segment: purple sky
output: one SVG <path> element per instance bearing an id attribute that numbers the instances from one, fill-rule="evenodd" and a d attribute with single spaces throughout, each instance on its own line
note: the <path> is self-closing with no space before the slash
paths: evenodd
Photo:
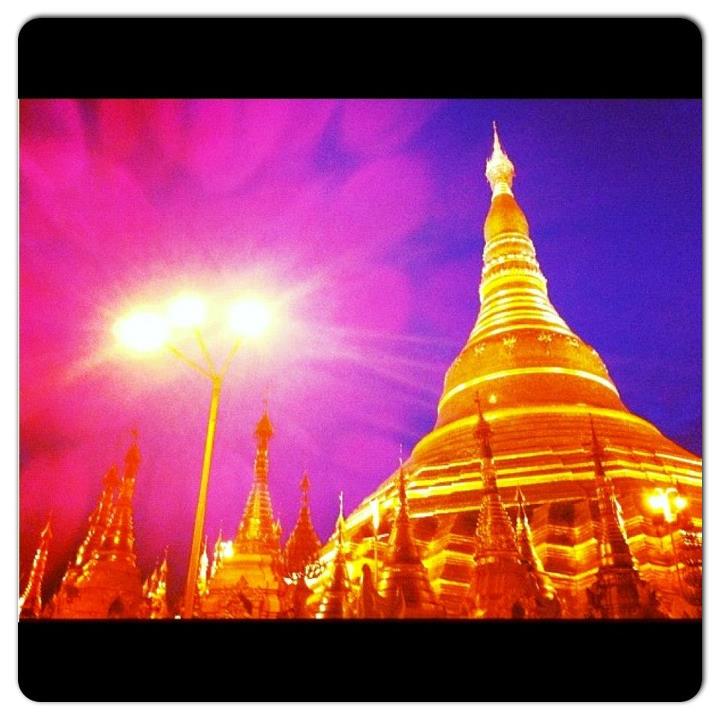
<path id="1" fill-rule="evenodd" d="M 477 314 L 483 220 L 490 202 L 483 164 L 491 149 L 491 121 L 497 119 L 504 147 L 516 165 L 516 196 L 526 213 L 552 301 L 572 328 L 601 353 L 629 409 L 653 421 L 663 432 L 699 455 L 701 448 L 702 294 L 701 103 L 694 101 L 21 101 L 20 291 L 21 573 L 26 571 L 47 512 L 54 511 L 55 536 L 49 563 L 51 585 L 66 564 L 100 492 L 102 475 L 111 463 L 121 463 L 133 427 L 139 428 L 143 457 L 134 501 L 138 555 L 144 574 L 169 543 L 173 591 L 182 585 L 202 456 L 210 386 L 172 357 L 135 358 L 117 350 L 110 330 L 116 317 L 137 304 L 158 305 L 187 287 L 212 297 L 218 313 L 226 300 L 251 291 L 276 300 L 281 318 L 266 341 L 239 354 L 227 378 L 221 405 L 207 517 L 208 535 L 234 533 L 251 483 L 254 428 L 266 386 L 276 434 L 271 446 L 271 494 L 286 535 L 296 520 L 300 475 L 306 466 L 312 478 L 313 518 L 323 539 L 332 531 L 340 489 L 350 510 L 396 467 L 400 442 L 409 449 L 432 427 L 445 371 L 465 341 Z M 229 348 L 220 317 L 208 340 L 218 358 Z"/>

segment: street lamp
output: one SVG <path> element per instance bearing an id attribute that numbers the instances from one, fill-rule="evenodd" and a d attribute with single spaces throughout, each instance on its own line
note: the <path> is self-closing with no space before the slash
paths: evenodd
<path id="1" fill-rule="evenodd" d="M 192 618 L 201 542 L 203 537 L 209 478 L 220 395 L 224 378 L 238 350 L 243 339 L 257 337 L 264 333 L 272 320 L 271 311 L 265 303 L 255 298 L 239 300 L 229 307 L 228 324 L 235 341 L 219 369 L 214 362 L 200 330 L 207 317 L 207 305 L 203 299 L 194 295 L 181 295 L 169 303 L 166 314 L 144 310 L 135 312 L 118 320 L 114 327 L 115 336 L 123 346 L 134 351 L 144 353 L 167 349 L 195 371 L 207 378 L 211 384 L 211 395 L 200 485 L 198 495 L 182 612 L 182 618 Z M 173 329 L 191 330 L 202 354 L 203 363 L 199 363 L 189 357 L 170 342 Z"/>
<path id="2" fill-rule="evenodd" d="M 680 592 L 683 597 L 693 604 L 697 604 L 694 598 L 686 592 L 680 570 L 680 562 L 674 536 L 675 531 L 680 525 L 679 521 L 682 514 L 689 504 L 687 498 L 681 495 L 676 487 L 656 487 L 647 493 L 645 498 L 647 505 L 656 517 L 656 522 L 660 526 L 661 538 L 661 552 L 664 552 L 663 543 L 665 534 L 669 534 L 671 554 Z"/>

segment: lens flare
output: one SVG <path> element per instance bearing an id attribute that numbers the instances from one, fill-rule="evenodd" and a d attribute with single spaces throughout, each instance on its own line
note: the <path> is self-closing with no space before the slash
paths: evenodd
<path id="1" fill-rule="evenodd" d="M 151 352 L 159 349 L 167 342 L 169 334 L 169 327 L 164 318 L 156 313 L 144 311 L 138 311 L 126 317 L 119 319 L 115 324 L 113 330 L 118 342 L 125 348 L 138 352 Z"/>
<path id="2" fill-rule="evenodd" d="M 257 337 L 265 333 L 271 322 L 272 318 L 270 310 L 266 303 L 258 299 L 250 298 L 237 301 L 231 306 L 229 320 L 231 329 L 239 336 L 252 338 Z"/>
<path id="3" fill-rule="evenodd" d="M 170 304 L 168 310 L 168 315 L 170 322 L 174 327 L 185 328 L 195 328 L 201 326 L 205 320 L 207 311 L 207 304 L 201 297 L 194 295 L 181 295 L 174 299 Z"/>

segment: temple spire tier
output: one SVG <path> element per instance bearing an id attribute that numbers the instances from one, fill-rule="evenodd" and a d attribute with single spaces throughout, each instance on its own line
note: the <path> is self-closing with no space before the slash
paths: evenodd
<path id="1" fill-rule="evenodd" d="M 335 553 L 329 569 L 330 582 L 324 590 L 316 614 L 316 619 L 346 619 L 354 616 L 353 600 L 350 583 L 344 546 L 344 522 L 343 495 L 341 492 L 339 500 L 340 509 L 336 525 Z"/>
<path id="2" fill-rule="evenodd" d="M 97 546 L 93 539 L 91 555 L 81 567 L 75 566 L 64 577 L 59 590 L 53 600 L 53 617 L 84 618 L 133 618 L 148 617 L 148 603 L 145 595 L 135 552 L 135 541 L 132 504 L 137 472 L 141 458 L 136 431 L 125 457 L 124 471 L 117 490 L 117 496 L 112 502 L 111 512 L 107 512 L 107 495 L 115 486 L 115 474 L 111 473 L 105 478 L 103 495 L 97 517 L 110 514 L 103 531 L 101 540 Z"/>
<path id="3" fill-rule="evenodd" d="M 513 406 L 555 404 L 558 400 L 570 404 L 591 401 L 593 405 L 625 411 L 617 390 L 598 354 L 572 331 L 553 305 L 548 295 L 547 282 L 539 263 L 527 220 L 511 189 L 516 169 L 501 144 L 495 126 L 493 152 L 486 165 L 486 175 L 493 192 L 491 205 L 485 221 L 482 276 L 479 289 L 480 311 L 467 343 L 448 371 L 438 410 L 437 428 L 471 414 L 473 396 L 477 391 L 483 396 L 485 410 L 494 410 L 493 405 Z"/>
<path id="4" fill-rule="evenodd" d="M 281 529 L 279 523 L 274 517 L 268 484 L 268 465 L 269 443 L 275 433 L 266 408 L 253 433 L 256 440 L 256 449 L 253 484 L 247 500 L 242 519 L 235 539 L 236 551 L 268 551 L 279 552 L 280 548 L 279 541 Z"/>
<path id="5" fill-rule="evenodd" d="M 43 602 L 42 598 L 43 584 L 49 551 L 50 542 L 52 538 L 51 522 L 49 518 L 40 535 L 40 541 L 34 556 L 31 568 L 25 588 L 20 597 L 19 604 L 19 618 L 39 618 L 43 610 Z"/>
<path id="6" fill-rule="evenodd" d="M 302 495 L 302 501 L 297 521 L 285 545 L 286 570 L 291 573 L 302 573 L 307 565 L 317 558 L 321 546 L 321 542 L 314 528 L 310 512 L 310 503 L 309 499 L 310 483 L 309 475 L 305 471 L 300 484 L 300 488 Z"/>
<path id="7" fill-rule="evenodd" d="M 444 610 L 437 602 L 429 578 L 428 572 L 422 561 L 420 552 L 412 533 L 407 493 L 407 479 L 402 461 L 397 476 L 397 494 L 398 508 L 390 536 L 385 560 L 378 583 L 377 591 L 384 600 L 386 617 L 438 617 L 444 615 Z"/>
<path id="8" fill-rule="evenodd" d="M 600 528 L 598 540 L 599 552 L 599 566 L 594 583 L 587 591 L 590 615 L 606 619 L 661 616 L 656 596 L 640 578 L 626 538 L 621 512 L 612 481 L 606 476 L 603 465 L 604 452 L 600 444 L 591 417 L 591 445 L 595 472 L 596 494 Z"/>

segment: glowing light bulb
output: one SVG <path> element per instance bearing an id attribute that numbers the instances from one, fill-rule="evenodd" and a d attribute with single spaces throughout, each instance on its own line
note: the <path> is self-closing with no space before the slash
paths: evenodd
<path id="1" fill-rule="evenodd" d="M 687 507 L 688 503 L 686 498 L 679 495 L 674 498 L 674 506 L 677 511 L 682 511 Z"/>
<path id="2" fill-rule="evenodd" d="M 267 329 L 271 321 L 271 313 L 269 307 L 263 302 L 257 299 L 248 298 L 238 301 L 231 307 L 229 320 L 231 329 L 237 334 L 242 337 L 257 337 L 263 334 Z"/>
<path id="3" fill-rule="evenodd" d="M 168 341 L 169 329 L 167 322 L 158 314 L 146 311 L 138 311 L 117 321 L 114 326 L 113 331 L 120 344 L 129 349 L 139 352 L 151 352 L 160 348 Z"/>
<path id="4" fill-rule="evenodd" d="M 663 511 L 665 508 L 667 503 L 667 499 L 665 495 L 659 489 L 654 492 L 647 497 L 647 502 L 651 509 L 655 511 Z"/>
<path id="5" fill-rule="evenodd" d="M 199 327 L 205 320 L 207 308 L 205 302 L 201 297 L 194 295 L 181 295 L 173 300 L 170 304 L 168 310 L 168 314 L 171 324 L 176 327 L 185 328 Z"/>
<path id="6" fill-rule="evenodd" d="M 222 554 L 224 558 L 229 558 L 233 557 L 234 553 L 233 541 L 227 541 L 222 544 Z"/>
<path id="7" fill-rule="evenodd" d="M 371 501 L 372 523 L 375 534 L 377 534 L 380 524 L 379 502 L 377 498 L 375 498 Z"/>

